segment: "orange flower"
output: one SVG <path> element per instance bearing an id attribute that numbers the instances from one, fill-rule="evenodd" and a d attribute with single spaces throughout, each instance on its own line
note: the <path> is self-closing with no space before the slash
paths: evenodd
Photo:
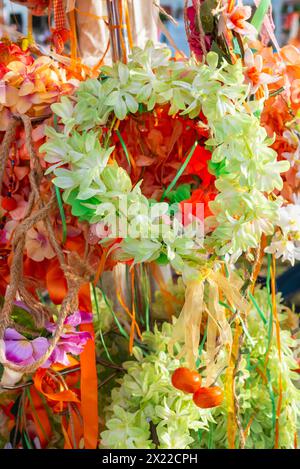
<path id="1" fill-rule="evenodd" d="M 257 35 L 257 31 L 253 25 L 247 21 L 251 16 L 251 6 L 243 6 L 242 2 L 239 0 L 237 5 L 232 7 L 232 2 L 229 3 L 227 9 L 224 13 L 226 27 L 230 30 L 234 31 L 239 34 L 244 36 L 253 37 L 253 38 Z M 223 26 L 221 21 L 221 28 Z"/>

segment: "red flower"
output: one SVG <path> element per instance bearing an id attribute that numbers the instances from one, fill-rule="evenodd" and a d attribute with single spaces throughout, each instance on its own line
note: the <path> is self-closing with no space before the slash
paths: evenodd
<path id="1" fill-rule="evenodd" d="M 2 79 L 4 75 L 8 72 L 8 68 L 2 63 L 0 63 L 0 79 Z"/>
<path id="2" fill-rule="evenodd" d="M 184 215 L 188 216 L 190 212 L 194 216 L 199 215 L 199 208 L 197 211 L 197 204 L 203 203 L 203 212 L 204 219 L 212 214 L 209 208 L 209 202 L 214 200 L 217 194 L 216 189 L 208 189 L 204 191 L 204 190 L 200 188 L 193 191 L 191 196 L 189 199 L 185 200 L 180 203 L 180 208 Z M 191 204 L 191 210 L 187 211 L 186 208 L 184 210 L 184 204 L 188 204 L 187 203 Z M 189 220 L 183 220 L 184 224 L 189 222 Z"/>
<path id="3" fill-rule="evenodd" d="M 0 42 L 0 61 L 2 65 L 3 66 L 8 65 L 10 62 L 15 61 L 19 61 L 26 65 L 30 65 L 34 62 L 34 58 L 30 56 L 29 50 L 24 51 L 16 44 L 12 44 L 4 42 Z"/>
<path id="4" fill-rule="evenodd" d="M 198 145 L 196 148 L 194 153 L 186 169 L 185 174 L 191 174 L 199 176 L 202 182 L 201 187 L 205 188 L 212 184 L 215 178 L 213 175 L 208 172 L 208 162 L 211 158 L 211 153 L 203 147 Z"/>

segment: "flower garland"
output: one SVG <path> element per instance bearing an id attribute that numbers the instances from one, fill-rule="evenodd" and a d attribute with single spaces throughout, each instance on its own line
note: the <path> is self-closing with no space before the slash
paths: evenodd
<path id="1" fill-rule="evenodd" d="M 67 82 L 66 72 L 53 60 L 46 56 L 42 56 L 35 59 L 28 49 L 23 50 L 19 45 L 7 42 L 1 42 L 0 46 L 1 68 L 0 73 L 1 83 L 0 106 L 0 131 L 5 131 L 7 127 L 12 114 L 26 114 L 32 117 L 43 117 L 49 115 L 50 109 L 50 105 L 57 101 L 61 95 L 73 93 L 74 85 L 72 82 Z"/>
<path id="2" fill-rule="evenodd" d="M 299 210 L 298 206 L 299 184 L 299 102 L 299 94 L 300 88 L 299 73 L 300 53 L 294 46 L 286 46 L 282 48 L 280 55 L 271 53 L 270 49 L 262 47 L 259 43 L 255 46 L 257 50 L 257 55 L 263 59 L 265 68 L 273 69 L 278 79 L 274 84 L 268 84 L 272 95 L 265 101 L 262 116 L 262 122 L 269 135 L 276 135 L 273 147 L 278 153 L 280 159 L 290 161 L 290 170 L 283 175 L 284 184 L 280 194 L 284 197 L 284 206 L 280 208 L 278 227 L 270 245 L 266 248 L 266 252 L 272 253 L 283 261 L 288 261 L 293 265 L 300 259 L 299 248 Z"/>
<path id="3" fill-rule="evenodd" d="M 115 164 L 111 164 L 114 147 L 102 148 L 100 142 L 108 134 L 99 126 L 109 124 L 111 115 L 122 121 L 128 113 L 136 113 L 142 104 L 149 111 L 160 105 L 170 104 L 169 114 L 176 117 L 180 114 L 196 121 L 210 132 L 211 138 L 206 141 L 206 146 L 212 150 L 210 170 L 217 175 L 216 188 L 220 191 L 215 201 L 209 204 L 214 216 L 209 222 L 214 228 L 212 235 L 208 238 L 208 245 L 221 255 L 228 253 L 237 256 L 251 247 L 257 247 L 262 234 L 272 234 L 282 199 L 268 196 L 276 189 L 282 189 L 281 172 L 287 171 L 289 164 L 284 161 L 278 162 L 265 130 L 259 125 L 259 119 L 248 109 L 256 103 L 249 102 L 247 110 L 245 106 L 249 90 L 245 84 L 241 62 L 231 65 L 225 62 L 218 69 L 218 56 L 212 52 L 207 55 L 207 64 L 176 62 L 169 61 L 171 51 L 165 47 L 156 49 L 149 42 L 144 50 L 136 49 L 127 65 L 121 64 L 103 68 L 104 77 L 100 80 L 89 80 L 81 86 L 74 99 L 64 98 L 61 104 L 54 105 L 53 109 L 61 119 L 64 126 L 63 132 L 47 129 L 48 142 L 40 149 L 46 152 L 46 161 L 53 165 L 48 169 L 56 176 L 52 182 L 64 190 L 64 200 L 72 204 L 74 190 L 83 207 L 87 207 L 87 217 L 92 224 L 103 220 L 109 225 L 109 219 L 101 216 L 101 204 L 111 200 L 111 196 L 139 199 L 141 203 L 147 204 L 138 185 L 132 188 L 127 173 Z M 138 262 L 158 259 L 163 249 L 163 243 L 167 244 L 167 257 L 178 271 L 183 271 L 185 254 L 176 246 L 168 245 L 168 240 L 160 240 L 156 243 L 143 244 L 126 239 L 120 242 L 120 249 L 131 258 Z M 208 122 L 198 121 L 201 112 Z M 167 208 L 161 201 L 158 205 L 164 212 Z M 114 174 L 114 178 L 106 179 L 109 173 Z M 234 203 L 228 205 L 229 197 Z M 62 168 L 67 163 L 70 169 Z M 174 251 L 177 259 L 172 259 Z"/>
<path id="4" fill-rule="evenodd" d="M 275 266 L 268 265 L 267 293 L 253 289 L 265 251 L 292 261 L 299 256 L 299 212 L 284 200 L 290 165 L 296 165 L 295 157 L 281 151 L 279 161 L 275 150 L 280 137 L 293 147 L 297 136 L 297 119 L 274 141 L 262 116 L 280 83 L 247 40 L 256 35 L 256 30 L 248 21 L 251 8 L 224 1 L 214 7 L 209 23 L 205 23 L 208 1 L 203 2 L 201 15 L 195 0 L 188 16 L 194 36 L 200 31 L 201 48 L 194 52 L 204 60 L 171 60 L 171 50 L 148 43 L 144 50 L 135 47 L 127 64 L 119 63 L 101 69 L 99 78 L 87 80 L 70 96 L 73 89 L 56 63 L 43 57 L 36 59 L 16 45 L 1 44 L 4 58 L 0 70 L 5 90 L 1 111 L 2 130 L 9 134 L 13 115 L 26 113 L 31 118 L 44 118 L 51 108 L 55 114 L 48 126 L 33 123 L 32 142 L 28 148 L 28 120 L 22 115 L 26 132 L 17 127 L 16 142 L 11 145 L 4 171 L 1 211 L 0 241 L 5 263 L 0 269 L 0 293 L 5 297 L 4 310 L 13 279 L 11 274 L 16 235 L 28 212 L 45 205 L 53 182 L 59 210 L 49 213 L 49 220 L 35 222 L 26 232 L 21 253 L 26 282 L 20 284 L 10 315 L 14 322 L 6 323 L 0 346 L 0 361 L 4 368 L 1 385 L 17 383 L 23 377 L 22 366 L 26 371 L 37 370 L 27 392 L 19 394 L 17 417 L 7 413 L 18 440 L 12 444 L 30 448 L 33 440 L 28 436 L 26 418 L 34 418 L 27 409 L 32 398 L 49 431 L 45 438 L 35 420 L 35 438 L 43 446 L 49 445 L 55 424 L 60 424 L 67 448 L 78 447 L 82 438 L 96 445 L 95 414 L 91 434 L 86 411 L 87 381 L 79 383 L 77 356 L 83 352 L 81 363 L 85 375 L 94 365 L 95 344 L 106 374 L 113 359 L 124 361 L 124 341 L 138 361 L 125 363 L 126 373 L 108 400 L 106 429 L 102 434 L 102 446 L 107 447 L 277 447 L 292 447 L 299 411 L 296 401 L 298 394 L 292 382 L 295 378 L 293 354 L 294 342 L 289 333 L 281 332 L 278 316 L 284 310 L 275 297 Z M 199 368 L 205 381 L 192 398 L 172 387 L 170 373 L 182 365 Z M 180 293 L 181 279 L 174 293 L 169 293 L 157 266 L 167 264 L 182 276 L 186 290 Z M 162 332 L 150 333 L 150 308 L 161 316 L 177 313 L 184 306 L 174 326 L 164 324 Z M 116 295 L 122 311 L 105 294 L 102 273 L 112 269 L 116 279 Z M 127 304 L 118 273 L 121 262 L 127 270 L 131 305 Z M 218 391 L 214 410 L 200 410 L 204 393 Z M 156 296 L 161 304 L 151 305 L 149 269 L 161 290 Z M 59 416 L 51 427 L 36 391 Z M 243 253 L 244 271 L 240 275 L 235 264 Z M 97 398 L 94 367 L 92 378 L 94 389 L 94 410 Z M 91 342 L 93 333 L 91 309 L 94 309 L 95 341 Z M 73 281 L 75 296 L 66 308 Z M 83 409 L 84 431 L 78 416 L 80 405 Z M 120 336 L 113 340 L 110 335 L 117 327 Z M 131 228 L 123 234 L 115 225 Z M 74 375 L 64 380 L 61 370 Z M 204 203 L 202 213 L 197 212 L 198 202 Z M 266 236 L 274 236 L 265 250 Z M 89 300 L 92 281 L 93 305 Z M 264 437 L 256 436 L 263 427 Z M 109 387 L 115 381 L 108 375 Z M 207 52 L 212 47 L 220 53 Z M 142 324 L 148 332 L 141 333 Z"/>

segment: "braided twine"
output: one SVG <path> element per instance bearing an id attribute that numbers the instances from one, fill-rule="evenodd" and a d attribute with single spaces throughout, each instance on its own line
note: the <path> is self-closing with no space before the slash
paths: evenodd
<path id="1" fill-rule="evenodd" d="M 52 189 L 48 202 L 44 202 L 40 193 L 40 186 L 43 176 L 43 172 L 32 142 L 32 128 L 31 119 L 25 115 L 14 115 L 6 131 L 0 150 L 0 194 L 1 192 L 4 173 L 9 155 L 10 147 L 14 139 L 17 126 L 23 124 L 25 131 L 25 142 L 30 158 L 30 169 L 29 178 L 31 190 L 29 197 L 27 210 L 23 220 L 17 227 L 12 237 L 12 247 L 13 257 L 10 272 L 10 283 L 6 291 L 3 307 L 0 311 L 0 339 L 3 339 L 6 328 L 14 325 L 11 317 L 15 300 L 17 296 L 27 304 L 31 311 L 36 325 L 39 329 L 44 326 L 46 321 L 52 315 L 49 309 L 35 298 L 26 288 L 23 277 L 23 256 L 27 231 L 38 222 L 43 222 L 47 232 L 49 240 L 55 252 L 67 282 L 67 293 L 57 314 L 56 328 L 47 350 L 39 359 L 32 364 L 23 366 L 15 365 L 9 362 L 4 365 L 8 368 L 23 373 L 33 373 L 49 358 L 57 344 L 62 333 L 66 317 L 78 308 L 78 292 L 82 284 L 89 282 L 91 277 L 91 272 L 77 254 L 73 253 L 65 255 L 56 238 L 50 218 L 50 214 L 57 208 L 55 193 Z"/>

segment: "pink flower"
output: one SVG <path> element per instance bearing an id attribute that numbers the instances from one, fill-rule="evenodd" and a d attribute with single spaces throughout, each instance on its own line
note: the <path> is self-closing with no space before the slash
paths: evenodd
<path id="1" fill-rule="evenodd" d="M 239 0 L 237 5 L 224 12 L 226 23 L 227 28 L 241 35 L 247 36 L 250 38 L 255 38 L 257 34 L 256 28 L 247 21 L 251 16 L 251 6 L 243 6 L 242 2 Z"/>
<path id="2" fill-rule="evenodd" d="M 7 222 L 2 230 L 0 230 L 0 243 L 3 244 L 7 243 L 10 239 L 14 231 L 18 224 L 17 221 L 11 220 Z"/>
<path id="3" fill-rule="evenodd" d="M 22 220 L 25 216 L 27 210 L 28 204 L 28 202 L 24 200 L 22 196 L 18 194 L 14 194 L 14 199 L 15 199 L 17 203 L 17 207 L 13 210 L 10 211 L 10 216 L 12 220 L 17 221 Z"/>
<path id="4" fill-rule="evenodd" d="M 190 33 L 188 36 L 188 40 L 191 51 L 195 54 L 198 59 L 201 59 L 204 54 L 204 52 L 201 45 L 200 34 L 196 19 L 196 5 L 197 1 L 203 4 L 203 0 L 197 0 L 193 0 L 193 6 L 188 7 L 187 12 L 187 16 L 189 24 Z M 209 34 L 205 34 L 203 40 L 207 51 L 211 50 L 212 40 L 212 36 Z"/>
<path id="5" fill-rule="evenodd" d="M 39 337 L 33 340 L 29 340 L 14 329 L 10 328 L 7 328 L 4 335 L 4 350 L 5 356 L 8 361 L 21 366 L 29 365 L 40 359 L 48 349 L 49 343 L 47 339 L 43 337 Z"/>
<path id="6" fill-rule="evenodd" d="M 46 230 L 42 222 L 38 222 L 33 228 L 29 229 L 26 235 L 26 244 L 25 244 L 27 252 L 27 256 L 33 260 L 37 262 L 42 262 L 45 258 L 50 259 L 54 257 L 55 253 L 49 241 Z"/>
<path id="7" fill-rule="evenodd" d="M 91 313 L 86 313 L 77 311 L 66 318 L 64 325 L 64 330 L 53 352 L 47 361 L 44 363 L 43 368 L 46 368 L 50 366 L 54 363 L 59 363 L 65 365 L 69 365 L 68 353 L 75 355 L 81 354 L 86 343 L 91 337 L 89 332 L 76 331 L 76 326 L 82 323 L 91 322 L 92 318 Z M 54 335 L 56 328 L 56 323 L 48 323 L 45 328 Z"/>
<path id="8" fill-rule="evenodd" d="M 263 69 L 263 60 L 262 56 L 258 54 L 254 56 L 253 51 L 249 48 L 245 50 L 244 62 L 246 67 L 245 74 L 245 78 L 246 82 L 250 84 L 252 93 L 255 94 L 260 86 L 264 86 L 265 94 L 268 95 L 268 89 L 267 85 L 274 82 L 278 81 L 279 77 L 270 75 L 262 71 Z"/>
<path id="9" fill-rule="evenodd" d="M 12 328 L 7 328 L 5 332 L 3 340 L 0 341 L 0 362 L 4 364 L 11 363 L 22 366 L 30 365 L 40 359 L 46 352 L 50 343 L 48 339 L 44 337 L 40 337 L 30 340 L 25 337 Z M 90 333 L 84 332 L 76 331 L 76 326 L 83 323 L 88 323 L 92 321 L 92 314 L 84 312 L 77 311 L 65 319 L 64 329 L 56 346 L 50 357 L 43 363 L 42 368 L 48 368 L 54 363 L 59 363 L 65 365 L 69 364 L 68 354 L 80 355 L 86 343 L 91 337 Z M 17 372 L 11 376 L 6 376 L 7 383 L 13 383 L 21 378 L 22 373 Z M 45 328 L 54 335 L 56 328 L 56 323 L 48 323 Z M 20 306 L 30 312 L 22 302 L 16 302 L 16 305 Z"/>

